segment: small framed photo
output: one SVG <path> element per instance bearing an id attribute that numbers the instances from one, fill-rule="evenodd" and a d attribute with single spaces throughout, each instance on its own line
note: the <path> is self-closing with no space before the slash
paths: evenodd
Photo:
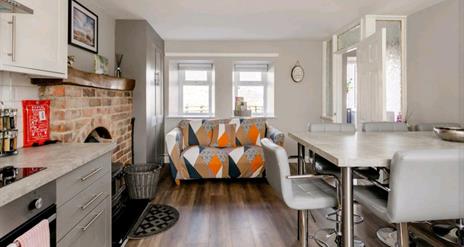
<path id="1" fill-rule="evenodd" d="M 69 44 L 84 49 L 93 53 L 98 53 L 98 16 L 94 13 L 76 1 L 74 0 L 69 0 L 69 17 L 68 24 Z"/>
<path id="2" fill-rule="evenodd" d="M 94 56 L 95 73 L 98 74 L 105 74 L 107 75 L 109 71 L 108 68 L 108 64 L 109 62 L 107 58 L 103 56 L 99 55 L 94 55 L 95 57 Z"/>

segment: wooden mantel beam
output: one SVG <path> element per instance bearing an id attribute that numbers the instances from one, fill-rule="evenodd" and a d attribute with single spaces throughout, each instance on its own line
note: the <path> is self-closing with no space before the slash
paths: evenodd
<path id="1" fill-rule="evenodd" d="M 68 78 L 66 79 L 35 78 L 31 78 L 31 83 L 37 85 L 62 85 L 64 84 L 81 86 L 88 87 L 107 89 L 114 90 L 125 90 L 123 91 L 133 90 L 135 87 L 135 80 L 131 79 L 113 77 L 113 76 L 104 75 L 86 72 L 68 66 Z"/>

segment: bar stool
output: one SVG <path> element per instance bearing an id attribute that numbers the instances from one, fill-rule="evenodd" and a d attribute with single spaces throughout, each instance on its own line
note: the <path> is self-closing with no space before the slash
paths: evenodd
<path id="1" fill-rule="evenodd" d="M 300 246 L 304 247 L 308 247 L 308 239 L 314 239 L 319 246 L 328 246 L 322 241 L 312 236 L 308 236 L 307 215 L 309 210 L 320 209 L 335 207 L 337 203 L 336 193 L 332 187 L 322 180 L 325 176 L 310 175 L 308 174 L 291 176 L 286 150 L 264 137 L 261 141 L 266 162 L 266 166 L 267 174 L 266 178 L 275 192 L 284 202 L 290 208 L 298 210 L 300 238 Z"/>
<path id="2" fill-rule="evenodd" d="M 362 205 L 376 215 L 387 222 L 398 224 L 398 230 L 396 247 L 409 247 L 409 239 L 407 227 L 408 222 L 464 218 L 464 208 L 461 204 L 464 199 L 464 192 L 462 185 L 462 181 L 464 177 L 464 153 L 462 149 L 449 149 L 447 150 L 418 150 L 398 152 L 393 157 L 390 167 L 391 174 L 389 188 L 381 189 L 376 186 L 358 186 L 354 188 L 354 198 Z M 461 230 L 460 240 L 464 242 L 464 231 Z"/>
<path id="3" fill-rule="evenodd" d="M 337 238 L 341 238 L 341 202 L 342 198 L 341 193 L 340 180 L 341 172 L 340 168 L 330 162 L 322 157 L 316 155 L 312 155 L 313 167 L 315 172 L 320 175 L 325 175 L 333 177 L 335 180 L 335 186 L 337 193 L 338 204 L 336 209 L 334 212 L 327 214 L 326 218 L 331 221 L 336 222 L 335 233 Z M 336 123 L 309 123 L 308 126 L 308 132 L 319 132 L 342 133 L 354 134 L 356 130 L 353 124 Z M 362 174 L 367 177 L 371 177 L 374 179 L 378 178 L 378 174 L 376 170 L 369 168 L 367 169 L 363 169 Z M 354 224 L 359 224 L 363 222 L 363 217 L 355 214 L 354 217 Z M 357 239 L 356 238 L 355 243 L 358 246 L 362 246 L 363 244 L 361 240 Z M 356 176 L 355 179 L 360 179 L 360 176 Z"/>
<path id="4" fill-rule="evenodd" d="M 387 122 L 364 122 L 362 125 L 362 131 L 365 132 L 408 132 L 409 130 L 408 126 L 404 123 L 391 122 Z M 385 184 L 388 184 L 389 176 L 390 171 L 385 168 L 378 170 L 379 176 L 377 179 L 371 181 L 374 185 L 382 189 L 384 188 Z M 387 228 L 382 228 L 377 231 L 377 237 L 382 243 L 389 245 L 385 240 L 385 235 L 389 234 L 395 231 L 392 227 L 385 227 Z M 354 171 L 355 174 L 358 171 Z M 377 181 L 381 180 L 382 182 Z"/>
<path id="5" fill-rule="evenodd" d="M 438 237 L 444 240 L 454 244 L 458 244 L 458 239 L 456 235 L 460 231 L 464 231 L 464 219 L 457 219 L 455 225 L 447 224 L 440 224 L 430 223 L 432 232 Z M 437 126 L 444 127 L 454 127 L 458 128 L 463 127 L 457 123 L 444 123 L 436 122 L 434 123 L 420 123 L 415 125 L 414 128 L 415 131 L 433 131 L 433 128 Z M 464 243 L 461 244 L 464 245 Z"/>
<path id="6" fill-rule="evenodd" d="M 403 123 L 393 122 L 364 122 L 362 125 L 362 131 L 365 132 L 407 132 L 408 128 L 407 124 Z"/>

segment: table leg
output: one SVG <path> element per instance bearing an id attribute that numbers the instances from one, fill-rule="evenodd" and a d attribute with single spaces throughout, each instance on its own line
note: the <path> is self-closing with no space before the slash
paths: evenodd
<path id="1" fill-rule="evenodd" d="M 299 143 L 297 143 L 297 174 L 300 175 L 301 175 L 301 169 L 300 171 L 301 165 L 301 146 L 303 146 Z M 297 215 L 297 239 L 300 240 L 300 211 L 298 211 Z"/>
<path id="2" fill-rule="evenodd" d="M 343 247 L 354 247 L 354 235 L 353 212 L 353 188 L 352 169 L 349 167 L 342 167 L 341 170 L 342 176 L 341 180 L 342 186 L 342 225 Z"/>
<path id="3" fill-rule="evenodd" d="M 302 147 L 303 145 L 299 143 L 297 145 L 297 157 L 298 155 L 297 164 L 297 174 L 299 175 L 303 174 L 302 166 L 303 162 L 301 158 L 301 153 Z"/>
<path id="4" fill-rule="evenodd" d="M 305 146 L 303 145 L 301 145 L 301 160 L 302 160 L 301 164 L 301 168 L 302 174 L 306 174 L 305 158 Z"/>

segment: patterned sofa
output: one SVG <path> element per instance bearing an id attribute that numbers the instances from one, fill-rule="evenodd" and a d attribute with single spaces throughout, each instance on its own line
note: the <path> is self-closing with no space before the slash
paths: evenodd
<path id="1" fill-rule="evenodd" d="M 200 179 L 207 178 L 248 178 L 261 177 L 264 170 L 264 159 L 262 148 L 260 142 L 261 138 L 265 137 L 269 138 L 279 145 L 283 145 L 284 139 L 284 134 L 275 128 L 269 126 L 264 118 L 234 118 L 230 119 L 198 120 L 182 120 L 177 127 L 170 131 L 166 136 L 166 141 L 167 149 L 169 153 L 171 173 L 177 184 L 182 180 Z"/>

